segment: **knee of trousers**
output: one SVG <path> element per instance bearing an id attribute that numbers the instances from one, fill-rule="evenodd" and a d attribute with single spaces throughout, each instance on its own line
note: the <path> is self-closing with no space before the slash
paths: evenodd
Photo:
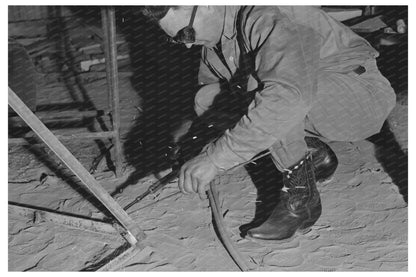
<path id="1" fill-rule="evenodd" d="M 369 119 L 366 125 L 365 132 L 363 132 L 363 137 L 367 138 L 375 134 L 379 133 L 384 123 L 395 106 L 396 104 L 396 96 L 394 91 L 391 87 L 387 87 L 382 90 L 381 89 L 376 92 L 373 97 L 373 102 L 374 106 L 372 109 L 373 113 L 368 113 L 371 114 L 366 117 Z"/>
<path id="2" fill-rule="evenodd" d="M 212 104 L 215 97 L 220 91 L 220 84 L 218 83 L 212 83 L 214 84 L 209 84 L 202 87 L 199 90 L 195 96 L 194 103 L 194 109 L 197 115 L 199 116 L 203 114 Z"/>
<path id="3" fill-rule="evenodd" d="M 320 87 L 315 104 L 309 112 L 308 117 L 314 127 L 320 135 L 330 140 L 343 141 L 355 141 L 365 139 L 379 132 L 388 116 L 395 105 L 396 99 L 395 93 L 386 79 L 377 72 L 369 71 L 367 77 L 356 76 L 352 74 L 320 74 Z"/>

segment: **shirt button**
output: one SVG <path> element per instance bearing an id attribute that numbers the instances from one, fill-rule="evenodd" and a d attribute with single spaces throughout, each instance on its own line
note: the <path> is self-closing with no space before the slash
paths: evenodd
<path id="1" fill-rule="evenodd" d="M 233 56 L 230 56 L 229 59 L 232 63 L 234 60 Z"/>

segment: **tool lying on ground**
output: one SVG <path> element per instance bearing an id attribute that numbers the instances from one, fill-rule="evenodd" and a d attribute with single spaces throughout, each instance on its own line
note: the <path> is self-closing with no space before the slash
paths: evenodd
<path id="1" fill-rule="evenodd" d="M 148 190 L 134 199 L 134 200 L 124 207 L 124 210 L 127 210 L 150 194 L 153 194 L 161 189 L 168 184 L 177 177 L 179 172 L 178 170 L 175 170 L 170 173 L 159 180 L 148 188 Z"/>

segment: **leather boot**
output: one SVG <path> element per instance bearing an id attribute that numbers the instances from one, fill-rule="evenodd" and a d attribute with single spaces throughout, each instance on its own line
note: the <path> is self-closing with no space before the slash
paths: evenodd
<path id="1" fill-rule="evenodd" d="M 317 183 L 321 183 L 326 182 L 331 179 L 338 165 L 338 160 L 336 155 L 332 149 L 325 143 L 319 139 L 315 137 L 305 137 L 305 141 L 307 145 L 308 149 L 312 154 L 312 158 L 315 170 L 315 178 Z"/>
<path id="2" fill-rule="evenodd" d="M 316 183 L 314 173 L 314 169 L 311 152 L 306 157 L 293 166 L 283 172 L 283 186 L 279 201 L 269 218 L 260 226 L 248 231 L 247 235 L 253 238 L 267 240 L 280 240 L 287 239 L 293 236 L 296 231 L 305 232 L 317 221 L 321 214 L 322 208 L 319 193 L 316 187 Z"/>

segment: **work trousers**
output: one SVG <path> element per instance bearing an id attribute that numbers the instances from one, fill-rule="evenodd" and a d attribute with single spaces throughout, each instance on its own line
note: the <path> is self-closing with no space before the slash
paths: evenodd
<path id="1" fill-rule="evenodd" d="M 293 165 L 303 158 L 307 152 L 307 148 L 304 138 L 306 136 L 314 136 L 324 138 L 330 141 L 356 141 L 365 139 L 379 132 L 384 122 L 396 103 L 396 96 L 388 80 L 379 72 L 375 60 L 371 59 L 361 66 L 366 70 L 357 70 L 345 73 L 322 71 L 318 72 L 317 92 L 309 111 L 304 119 L 289 125 L 294 126 L 291 130 L 281 130 L 286 135 L 274 143 L 270 148 L 273 161 L 280 171 Z M 199 91 L 195 98 L 195 111 L 199 116 L 208 109 L 219 90 L 215 89 L 209 90 L 205 89 Z"/>

